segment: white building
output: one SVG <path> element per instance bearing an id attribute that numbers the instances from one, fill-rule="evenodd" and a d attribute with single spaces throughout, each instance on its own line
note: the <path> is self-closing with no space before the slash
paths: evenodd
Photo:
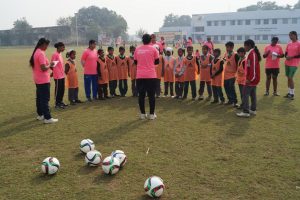
<path id="1" fill-rule="evenodd" d="M 250 38 L 259 43 L 265 43 L 270 42 L 272 36 L 278 36 L 282 43 L 289 41 L 288 33 L 291 31 L 297 31 L 300 35 L 300 8 L 295 10 L 267 10 L 225 13 L 203 14 L 198 14 L 192 15 L 192 32 L 189 34 L 196 40 L 206 40 L 207 36 L 210 36 L 214 42 L 218 42 L 223 43 L 227 41 L 232 41 L 238 43 L 240 43 Z"/>

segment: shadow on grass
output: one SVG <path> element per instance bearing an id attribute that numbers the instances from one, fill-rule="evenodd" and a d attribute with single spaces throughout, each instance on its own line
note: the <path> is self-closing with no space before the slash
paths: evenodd
<path id="1" fill-rule="evenodd" d="M 25 121 L 29 119 L 34 119 L 36 115 L 32 113 L 28 114 L 20 116 L 12 117 L 11 119 L 4 121 L 0 123 L 0 127 L 3 127 L 13 124 L 20 122 Z"/>
<path id="2" fill-rule="evenodd" d="M 98 184 L 105 183 L 109 183 L 115 179 L 115 178 L 118 174 L 118 173 L 114 175 L 110 175 L 103 173 L 105 172 L 100 172 L 102 173 L 100 174 L 94 178 L 93 183 Z"/>
<path id="3" fill-rule="evenodd" d="M 4 129 L 0 130 L 0 138 L 2 138 L 18 134 L 21 132 L 25 132 L 32 129 L 37 128 L 35 127 L 46 126 L 43 123 L 35 120 L 34 121 L 30 121 L 22 122 L 21 123 L 16 121 L 14 127 L 7 127 Z"/>
<path id="4" fill-rule="evenodd" d="M 75 154 L 75 152 L 74 155 L 75 155 L 74 158 L 75 161 L 84 160 L 85 156 L 85 154 L 80 152 L 80 153 Z"/>
<path id="5" fill-rule="evenodd" d="M 48 175 L 40 173 L 41 174 L 39 174 L 35 176 L 31 179 L 31 183 L 34 185 L 38 185 L 45 184 L 45 182 L 52 180 L 56 178 L 56 174 L 52 175 Z"/>
<path id="6" fill-rule="evenodd" d="M 97 170 L 99 170 L 100 166 L 96 167 L 93 167 L 85 165 L 83 166 L 79 169 L 77 170 L 78 174 L 82 175 L 86 175 L 94 172 Z"/>
<path id="7" fill-rule="evenodd" d="M 152 198 L 150 197 L 146 194 L 142 195 L 139 199 L 138 197 L 138 200 L 158 200 L 162 198 Z"/>

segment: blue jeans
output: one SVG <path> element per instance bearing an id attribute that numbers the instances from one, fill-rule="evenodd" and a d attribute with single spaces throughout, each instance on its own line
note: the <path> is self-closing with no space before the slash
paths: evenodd
<path id="1" fill-rule="evenodd" d="M 237 103 L 237 97 L 235 89 L 235 78 L 230 78 L 232 79 L 224 80 L 224 87 L 229 103 Z"/>
<path id="2" fill-rule="evenodd" d="M 92 92 L 94 100 L 95 99 L 97 98 L 98 86 L 98 75 L 84 75 L 84 82 L 86 98 L 90 99 L 91 97 L 91 86 L 92 88 Z"/>

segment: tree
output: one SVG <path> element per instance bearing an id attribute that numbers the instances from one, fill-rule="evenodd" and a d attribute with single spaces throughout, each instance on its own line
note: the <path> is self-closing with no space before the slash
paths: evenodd
<path id="1" fill-rule="evenodd" d="M 16 20 L 13 24 L 14 28 L 12 29 L 17 30 L 30 30 L 32 27 L 28 22 L 24 16 L 23 18 L 19 19 Z"/>
<path id="2" fill-rule="evenodd" d="M 147 31 L 145 29 L 141 28 L 140 28 L 136 31 L 136 35 L 140 38 L 142 38 L 143 35 L 147 33 Z"/>
<path id="3" fill-rule="evenodd" d="M 57 20 L 56 24 L 59 26 L 70 26 L 74 25 L 74 17 L 68 16 L 70 17 L 61 17 Z"/>
<path id="4" fill-rule="evenodd" d="M 191 16 L 187 15 L 177 16 L 179 15 L 170 14 L 166 16 L 165 17 L 163 27 L 167 27 L 182 26 L 190 26 L 191 24 L 192 19 Z"/>
<path id="5" fill-rule="evenodd" d="M 294 5 L 294 9 L 300 9 L 300 0 Z"/>
<path id="6" fill-rule="evenodd" d="M 290 5 L 282 6 L 277 5 L 276 2 L 272 1 L 268 1 L 264 2 L 262 1 L 258 1 L 256 5 L 252 5 L 242 8 L 241 8 L 237 10 L 238 12 L 243 11 L 248 11 L 265 10 L 274 10 L 287 9 L 291 9 L 291 6 Z"/>

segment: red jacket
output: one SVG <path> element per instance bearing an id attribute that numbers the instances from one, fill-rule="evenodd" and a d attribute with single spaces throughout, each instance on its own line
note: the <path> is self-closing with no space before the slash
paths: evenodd
<path id="1" fill-rule="evenodd" d="M 246 59 L 246 70 L 245 68 L 246 73 L 246 85 L 251 86 L 256 86 L 259 84 L 260 80 L 260 65 L 257 54 L 255 53 L 254 49 L 251 49 Z M 251 83 L 247 83 L 248 81 Z"/>

